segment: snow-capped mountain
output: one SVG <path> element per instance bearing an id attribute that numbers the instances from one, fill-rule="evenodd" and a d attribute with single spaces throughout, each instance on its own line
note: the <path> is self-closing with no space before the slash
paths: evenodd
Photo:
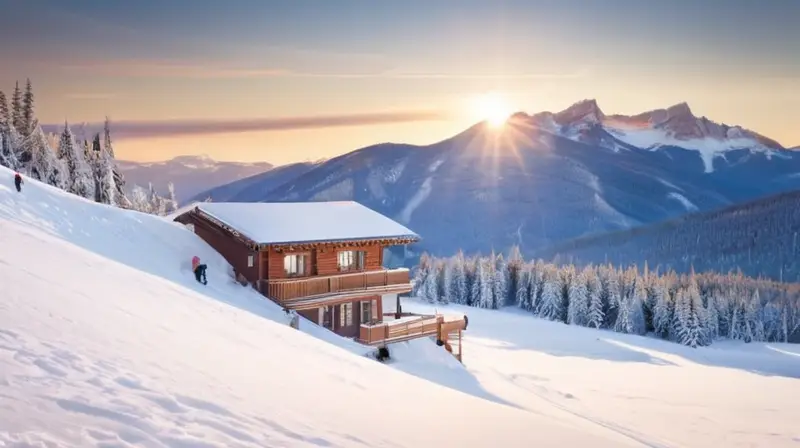
<path id="1" fill-rule="evenodd" d="M 263 172 L 200 192 L 186 202 L 203 201 L 209 198 L 216 202 L 225 202 L 234 200 L 238 202 L 256 202 L 267 193 L 283 184 L 296 178 L 324 162 L 324 160 L 313 162 L 301 162 L 278 166 Z"/>
<path id="2" fill-rule="evenodd" d="M 784 149 L 778 143 L 749 130 L 696 117 L 685 103 L 633 116 L 605 115 L 594 101 L 588 99 L 557 113 L 515 114 L 501 131 L 480 123 L 451 138 L 431 145 L 382 144 L 364 148 L 332 159 L 261 196 L 234 197 L 230 200 L 261 201 L 355 200 L 402 222 L 424 237 L 417 249 L 447 256 L 460 249 L 471 252 L 507 249 L 512 244 L 519 244 L 526 255 L 543 246 L 588 234 L 623 229 L 675 217 L 686 213 L 717 208 L 800 187 L 800 153 Z"/>
<path id="3" fill-rule="evenodd" d="M 146 187 L 150 182 L 159 192 L 165 192 L 169 181 L 174 183 L 177 200 L 181 203 L 205 190 L 270 170 L 274 165 L 265 162 L 249 163 L 217 161 L 206 155 L 198 156 L 179 156 L 169 160 L 157 162 L 147 162 L 119 161 L 119 166 L 125 177 L 128 189 L 138 185 Z"/>

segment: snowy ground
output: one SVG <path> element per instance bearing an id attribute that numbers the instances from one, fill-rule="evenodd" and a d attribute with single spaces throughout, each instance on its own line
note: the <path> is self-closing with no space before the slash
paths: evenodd
<path id="1" fill-rule="evenodd" d="M 416 350 L 409 343 L 406 362 L 400 348 L 395 365 L 383 365 L 362 355 L 364 348 L 301 322 L 304 331 L 292 330 L 280 308 L 230 280 L 226 263 L 197 237 L 180 226 L 152 216 L 100 206 L 28 180 L 21 195 L 13 190 L 10 171 L 0 168 L 0 328 L 0 447 L 250 447 L 321 446 L 418 447 L 643 446 L 618 432 L 580 419 L 565 419 L 557 407 L 534 413 L 478 397 L 464 384 L 478 385 L 471 373 L 423 345 Z M 196 284 L 187 265 L 194 254 L 209 265 L 209 286 Z M 437 362 L 424 364 L 420 353 Z"/>
<path id="2" fill-rule="evenodd" d="M 653 447 L 800 447 L 800 346 L 787 344 L 748 344 L 716 341 L 712 347 L 693 349 L 665 341 L 602 331 L 545 321 L 515 309 L 496 311 L 457 306 L 434 306 L 415 300 L 404 300 L 403 310 L 409 312 L 467 314 L 470 322 L 463 341 L 463 358 L 467 370 L 475 380 L 462 390 L 481 396 L 489 395 L 495 400 L 542 415 L 556 416 L 570 423 L 580 421 L 609 429 Z M 462 388 L 463 384 L 452 382 L 451 387 Z"/>

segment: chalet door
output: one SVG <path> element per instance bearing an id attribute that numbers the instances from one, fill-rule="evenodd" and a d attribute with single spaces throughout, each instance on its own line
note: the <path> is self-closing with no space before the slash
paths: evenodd
<path id="1" fill-rule="evenodd" d="M 321 316 L 320 323 L 323 327 L 328 329 L 333 330 L 333 308 L 328 306 L 324 306 L 320 308 L 320 314 Z"/>

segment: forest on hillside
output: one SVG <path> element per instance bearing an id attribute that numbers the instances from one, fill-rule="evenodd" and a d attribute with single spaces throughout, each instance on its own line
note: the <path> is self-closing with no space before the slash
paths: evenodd
<path id="1" fill-rule="evenodd" d="M 151 185 L 146 189 L 139 186 L 134 187 L 130 196 L 126 194 L 124 177 L 117 165 L 113 147 L 110 121 L 106 116 L 103 134 L 96 133 L 90 138 L 81 132 L 76 135 L 66 121 L 60 134 L 45 134 L 35 114 L 35 98 L 31 82 L 27 80 L 24 92 L 16 82 L 10 104 L 4 92 L 0 90 L 0 165 L 16 171 L 29 178 L 35 179 L 68 192 L 96 202 L 148 213 L 163 215 L 178 207 L 174 197 L 174 188 L 170 185 L 168 197 L 159 196 Z"/>
<path id="2" fill-rule="evenodd" d="M 800 190 L 780 194 L 710 212 L 695 213 L 665 222 L 612 233 L 589 236 L 562 243 L 536 253 L 536 258 L 582 265 L 592 263 L 636 264 L 641 268 L 644 262 L 685 273 L 691 270 L 726 272 L 739 269 L 746 275 L 756 277 L 764 276 L 774 280 L 800 282 L 800 201 Z"/>
<path id="3" fill-rule="evenodd" d="M 513 248 L 507 258 L 501 254 L 479 255 L 468 258 L 461 252 L 449 258 L 438 258 L 423 254 L 413 273 L 413 295 L 433 303 L 451 303 L 490 309 L 515 306 L 543 319 L 624 333 L 643 335 L 649 334 L 691 347 L 707 346 L 720 339 L 740 340 L 746 342 L 800 342 L 800 285 L 748 277 L 740 273 L 719 274 L 713 272 L 678 274 L 671 270 L 663 272 L 649 270 L 646 264 L 641 271 L 636 265 L 625 268 L 604 264 L 581 267 L 524 260 L 517 248 Z"/>

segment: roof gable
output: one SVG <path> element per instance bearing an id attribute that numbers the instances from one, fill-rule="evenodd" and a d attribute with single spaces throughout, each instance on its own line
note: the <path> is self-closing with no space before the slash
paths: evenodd
<path id="1" fill-rule="evenodd" d="M 393 220 L 371 209 L 353 201 L 331 201 L 327 202 L 284 202 L 262 203 L 222 203 L 206 202 L 197 204 L 197 209 L 258 244 L 277 244 L 378 239 L 408 238 L 419 239 L 417 234 Z"/>

